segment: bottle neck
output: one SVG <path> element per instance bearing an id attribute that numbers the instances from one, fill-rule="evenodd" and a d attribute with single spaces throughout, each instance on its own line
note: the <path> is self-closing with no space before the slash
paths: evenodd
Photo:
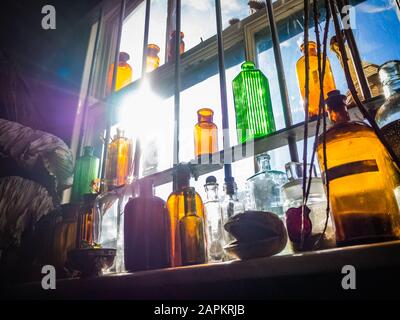
<path id="1" fill-rule="evenodd" d="M 208 201 L 218 201 L 218 184 L 214 183 L 210 184 L 207 184 L 205 185 L 206 197 Z"/>
<path id="2" fill-rule="evenodd" d="M 270 159 L 269 157 L 261 157 L 257 159 L 259 170 L 258 172 L 270 171 L 271 170 Z"/>
<path id="3" fill-rule="evenodd" d="M 399 78 L 383 86 L 383 89 L 385 97 L 388 98 L 391 96 L 396 95 L 400 93 L 400 78 Z"/>
<path id="4" fill-rule="evenodd" d="M 189 194 L 185 195 L 184 203 L 185 209 L 185 215 L 188 216 L 193 216 L 197 215 L 195 198 L 195 194 Z"/>
<path id="5" fill-rule="evenodd" d="M 329 117 L 332 123 L 335 125 L 342 123 L 348 122 L 350 121 L 350 117 L 346 107 L 344 106 L 341 107 L 334 110 L 329 110 Z"/>

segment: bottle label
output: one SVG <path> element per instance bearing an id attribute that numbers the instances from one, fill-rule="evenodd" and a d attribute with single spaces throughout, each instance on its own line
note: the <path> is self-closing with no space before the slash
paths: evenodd
<path id="1" fill-rule="evenodd" d="M 327 172 L 327 175 L 330 181 L 351 175 L 369 172 L 375 172 L 379 171 L 377 163 L 375 159 L 368 159 L 370 160 L 365 160 L 348 163 L 330 168 Z M 323 173 L 324 182 L 325 184 L 325 176 Z"/>

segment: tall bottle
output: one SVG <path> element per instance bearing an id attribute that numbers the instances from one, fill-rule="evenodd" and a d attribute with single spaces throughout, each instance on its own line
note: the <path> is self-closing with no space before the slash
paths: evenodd
<path id="1" fill-rule="evenodd" d="M 130 58 L 129 54 L 125 52 L 120 52 L 119 55 L 119 59 L 117 69 L 115 88 L 115 92 L 119 90 L 130 83 L 131 83 L 132 79 L 132 69 L 128 62 Z M 114 65 L 115 64 L 112 64 L 109 71 L 108 78 L 108 89 L 111 90 Z"/>
<path id="2" fill-rule="evenodd" d="M 120 129 L 117 129 L 117 132 L 112 141 L 108 146 L 108 153 L 106 167 L 105 182 L 109 189 L 112 189 L 126 184 L 130 182 L 132 171 L 133 150 L 132 141 L 124 136 L 124 131 Z"/>
<path id="3" fill-rule="evenodd" d="M 94 239 L 94 227 L 95 213 L 96 215 L 95 208 L 95 201 L 98 195 L 93 193 L 85 194 L 83 198 L 84 200 L 79 211 L 78 219 L 77 238 L 77 248 L 85 248 L 89 246 L 95 246 Z"/>
<path id="4" fill-rule="evenodd" d="M 396 154 L 400 159 L 400 61 L 389 61 L 382 65 L 379 70 L 379 73 L 384 90 L 386 101 L 378 110 L 376 116 L 376 121 L 383 133 L 385 138 Z"/>
<path id="5" fill-rule="evenodd" d="M 222 208 L 218 196 L 218 184 L 216 179 L 213 175 L 206 178 L 206 184 L 204 185 L 206 194 L 206 199 L 204 205 L 207 220 L 206 227 L 207 251 L 208 262 L 217 262 L 222 260 L 224 256 L 223 246 L 224 246 L 223 236 L 222 215 Z"/>
<path id="6" fill-rule="evenodd" d="M 231 180 L 225 181 L 224 188 L 225 195 L 222 201 L 222 220 L 223 226 L 228 220 L 228 219 L 237 214 L 242 213 L 246 210 L 243 203 L 239 201 L 237 194 L 237 184 L 232 177 Z M 223 235 L 224 233 L 224 243 L 225 245 L 235 240 L 234 237 L 224 230 Z"/>
<path id="7" fill-rule="evenodd" d="M 286 181 L 286 174 L 283 172 L 275 170 L 271 170 L 270 157 L 268 153 L 262 153 L 256 157 L 259 169 L 257 173 L 251 177 L 247 179 L 247 185 L 250 201 L 250 207 L 255 210 L 262 211 L 266 211 L 275 213 L 281 217 L 283 217 L 283 202 L 281 192 L 281 188 Z"/>
<path id="8" fill-rule="evenodd" d="M 170 234 L 170 227 L 168 211 L 165 202 L 160 198 L 154 196 L 153 183 L 150 179 L 145 179 L 140 182 L 139 189 L 140 196 L 129 200 L 125 207 L 124 214 L 124 250 L 125 266 L 126 270 L 134 271 L 165 268 L 170 266 L 170 248 L 169 244 Z"/>
<path id="9" fill-rule="evenodd" d="M 90 146 L 84 146 L 84 154 L 76 160 L 74 179 L 73 183 L 71 199 L 72 202 L 80 202 L 84 194 L 91 193 L 92 189 L 92 184 L 94 180 L 98 178 L 99 163 L 99 159 L 93 155 L 94 148 Z"/>
<path id="10" fill-rule="evenodd" d="M 173 192 L 168 196 L 167 205 L 170 217 L 171 234 L 170 232 L 171 239 L 170 243 L 171 247 L 170 253 L 172 266 L 182 266 L 181 253 L 181 244 L 180 237 L 179 222 L 185 215 L 184 193 L 183 192 L 185 188 L 190 187 L 190 170 L 188 165 L 180 165 L 175 168 L 173 187 Z M 203 202 L 199 194 L 197 192 L 195 198 L 197 215 L 204 220 L 204 207 Z"/>
<path id="11" fill-rule="evenodd" d="M 194 131 L 194 137 L 195 157 L 206 154 L 211 154 L 218 151 L 218 130 L 217 126 L 213 122 L 214 111 L 208 108 L 203 108 L 197 111 L 198 117 L 198 122 L 195 126 Z"/>
<path id="12" fill-rule="evenodd" d="M 160 51 L 160 47 L 155 44 L 148 44 L 147 50 L 146 67 L 146 72 L 150 72 L 158 68 L 160 63 L 160 59 L 158 55 Z"/>
<path id="13" fill-rule="evenodd" d="M 182 261 L 182 265 L 191 265 L 204 263 L 207 261 L 206 252 L 206 242 L 204 230 L 204 222 L 202 218 L 197 215 L 196 208 L 196 191 L 192 186 L 184 189 L 185 216 L 180 219 L 179 224 L 181 245 Z"/>
<path id="14" fill-rule="evenodd" d="M 326 133 L 326 147 L 328 170 L 324 169 L 323 152 L 323 136 L 319 136 L 318 153 L 318 158 L 320 166 L 329 178 L 330 184 L 330 193 L 329 198 L 333 220 L 336 227 L 336 240 L 339 245 L 383 241 L 396 238 L 399 234 L 399 209 L 394 192 L 396 185 L 396 170 L 387 151 L 371 128 L 363 122 L 354 122 L 350 120 L 345 103 L 345 97 L 337 90 L 329 92 L 327 101 L 329 116 L 333 125 Z"/>
<path id="15" fill-rule="evenodd" d="M 310 118 L 317 116 L 319 111 L 320 91 L 318 68 L 318 57 L 317 52 L 316 43 L 312 41 L 309 41 L 308 49 L 309 57 L 309 101 L 308 110 Z M 305 96 L 305 67 L 304 44 L 303 43 L 300 47 L 303 56 L 296 62 L 296 71 L 300 92 L 304 102 Z M 324 90 L 325 100 L 327 97 L 327 93 L 331 91 L 336 89 L 336 87 L 333 75 L 331 68 L 329 59 L 327 57 L 326 62 L 326 67 L 323 85 Z"/>
<path id="16" fill-rule="evenodd" d="M 256 69 L 253 62 L 247 61 L 241 65 L 242 71 L 235 78 L 232 83 L 236 116 L 236 125 L 239 144 L 247 141 L 267 135 L 275 131 L 275 125 L 273 113 L 268 79 L 265 76 L 260 70 Z"/>

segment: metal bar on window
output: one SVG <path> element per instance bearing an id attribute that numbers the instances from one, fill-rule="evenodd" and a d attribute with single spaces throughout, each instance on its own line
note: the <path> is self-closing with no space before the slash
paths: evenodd
<path id="1" fill-rule="evenodd" d="M 88 105 L 89 101 L 90 93 L 92 87 L 94 75 L 96 61 L 97 61 L 99 42 L 102 25 L 103 17 L 103 7 L 99 7 L 99 17 L 97 23 L 97 28 L 96 32 L 94 45 L 91 62 L 87 87 L 86 93 L 83 105 L 83 113 L 82 120 L 79 132 L 80 132 L 78 142 L 77 153 L 77 157 L 82 154 L 83 137 L 84 131 L 86 129 L 88 109 Z"/>
<path id="2" fill-rule="evenodd" d="M 351 27 L 347 26 L 343 26 L 343 30 L 350 50 L 358 80 L 362 93 L 364 100 L 371 99 L 371 92 L 364 71 L 360 55 Z M 345 9 L 345 5 L 343 1 L 339 0 L 337 2 L 342 19 L 344 19 L 348 13 Z"/>
<path id="3" fill-rule="evenodd" d="M 119 60 L 119 52 L 121 40 L 123 23 L 125 14 L 126 0 L 121 0 L 119 16 L 118 24 L 117 39 L 115 50 L 114 63 L 112 78 L 111 93 L 109 98 L 112 98 L 116 85 L 117 68 Z M 106 123 L 105 139 L 104 144 L 102 161 L 101 172 L 101 179 L 105 178 L 106 165 L 106 161 L 108 153 L 108 145 L 110 140 L 111 132 L 112 121 L 113 111 L 113 105 L 112 101 L 108 101 L 106 105 L 107 110 L 106 111 L 107 116 Z"/>
<path id="4" fill-rule="evenodd" d="M 217 32 L 218 56 L 219 77 L 220 83 L 221 112 L 222 111 L 223 138 L 223 147 L 225 153 L 230 152 L 229 123 L 228 112 L 226 81 L 225 65 L 224 58 L 224 50 L 222 30 L 222 25 L 221 4 L 220 0 L 215 1 Z M 227 182 L 231 181 L 232 177 L 232 172 L 231 163 L 225 163 L 226 156 L 224 158 L 224 167 L 225 181 Z"/>
<path id="5" fill-rule="evenodd" d="M 283 110 L 284 119 L 286 128 L 290 127 L 293 123 L 292 121 L 290 105 L 284 70 L 282 57 L 280 47 L 280 43 L 276 24 L 273 9 L 272 0 L 266 0 L 267 17 L 269 22 L 274 53 L 275 62 L 277 71 L 279 85 L 280 91 Z M 289 136 L 288 138 L 288 142 L 291 160 L 296 162 L 300 161 L 299 160 L 296 142 L 296 138 Z"/>
<path id="6" fill-rule="evenodd" d="M 175 165 L 179 164 L 179 151 L 180 119 L 180 89 L 181 85 L 180 72 L 180 49 L 181 39 L 180 35 L 181 31 L 181 0 L 176 0 L 175 5 L 175 41 L 174 48 L 175 46 L 174 64 L 174 68 L 175 72 L 174 77 L 175 86 L 174 99 L 174 147 L 173 164 Z"/>
<path id="7" fill-rule="evenodd" d="M 147 51 L 149 34 L 150 14 L 151 4 L 151 0 L 146 0 L 145 20 L 144 31 L 143 51 L 142 62 L 142 78 L 146 75 L 146 71 Z"/>

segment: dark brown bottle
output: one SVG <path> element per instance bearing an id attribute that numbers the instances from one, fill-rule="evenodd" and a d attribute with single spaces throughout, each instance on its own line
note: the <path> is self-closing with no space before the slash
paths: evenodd
<path id="1" fill-rule="evenodd" d="M 185 216 L 181 218 L 179 223 L 180 229 L 182 264 L 187 265 L 201 264 L 206 262 L 206 248 L 203 219 L 196 214 L 196 193 L 195 188 L 189 187 L 184 189 Z"/>
<path id="2" fill-rule="evenodd" d="M 165 201 L 155 196 L 153 192 L 153 181 L 146 179 L 140 182 L 139 189 L 139 196 L 129 200 L 125 207 L 124 214 L 124 250 L 125 268 L 129 271 L 134 271 L 154 269 L 165 268 L 170 266 L 170 247 L 169 243 L 170 235 L 170 224 L 168 211 Z"/>
<path id="3" fill-rule="evenodd" d="M 95 212 L 94 204 L 98 194 L 87 193 L 83 195 L 83 203 L 80 208 L 78 218 L 77 241 L 77 248 L 83 248 L 94 245 L 93 238 L 93 227 Z"/>

